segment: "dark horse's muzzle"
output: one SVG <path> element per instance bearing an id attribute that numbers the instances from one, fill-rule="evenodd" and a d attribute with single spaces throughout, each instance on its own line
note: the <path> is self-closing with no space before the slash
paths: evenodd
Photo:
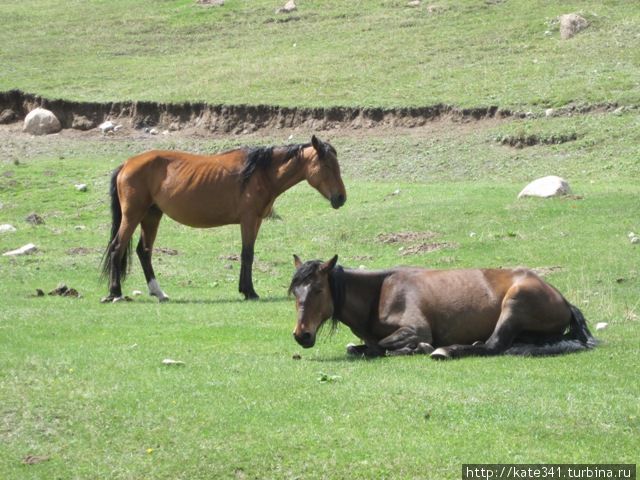
<path id="1" fill-rule="evenodd" d="M 314 346 L 315 342 L 315 336 L 308 332 L 303 332 L 303 333 L 299 335 L 293 334 L 294 338 L 298 344 L 302 346 L 304 348 L 310 348 Z"/>
<path id="2" fill-rule="evenodd" d="M 331 195 L 331 204 L 334 209 L 337 209 L 344 205 L 346 201 L 346 199 L 345 195 L 341 194 Z"/>

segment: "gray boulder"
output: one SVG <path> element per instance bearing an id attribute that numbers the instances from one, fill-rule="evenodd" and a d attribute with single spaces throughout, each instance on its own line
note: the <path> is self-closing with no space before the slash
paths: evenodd
<path id="1" fill-rule="evenodd" d="M 45 135 L 59 132 L 62 128 L 59 120 L 52 112 L 43 108 L 36 108 L 27 115 L 24 121 L 23 131 L 35 135 Z"/>
<path id="2" fill-rule="evenodd" d="M 562 40 L 566 40 L 571 38 L 581 31 L 588 27 L 589 25 L 588 21 L 581 16 L 575 13 L 572 13 L 563 15 L 559 16 L 560 26 L 560 36 Z"/>
<path id="3" fill-rule="evenodd" d="M 567 181 L 560 177 L 556 176 L 547 176 L 535 180 L 527 185 L 519 194 L 517 198 L 530 197 L 537 197 L 546 198 L 566 195 L 571 193 L 571 190 Z"/>

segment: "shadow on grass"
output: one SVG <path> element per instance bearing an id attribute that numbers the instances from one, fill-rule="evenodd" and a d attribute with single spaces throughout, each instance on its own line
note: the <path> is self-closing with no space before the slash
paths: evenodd
<path id="1" fill-rule="evenodd" d="M 287 296 L 280 296 L 274 297 L 261 298 L 255 301 L 249 301 L 239 298 L 209 299 L 171 299 L 167 304 L 182 304 L 205 305 L 235 304 L 233 303 L 252 305 L 258 305 L 262 303 L 276 303 L 288 301 L 292 299 Z"/>

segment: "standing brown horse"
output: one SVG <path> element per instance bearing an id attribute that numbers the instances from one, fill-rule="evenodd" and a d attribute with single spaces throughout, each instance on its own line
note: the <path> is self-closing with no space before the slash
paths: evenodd
<path id="1" fill-rule="evenodd" d="M 589 349 L 596 344 L 579 309 L 572 305 L 553 287 L 541 280 L 533 271 L 521 268 L 505 269 L 430 270 L 417 268 L 397 268 L 381 271 L 348 270 L 336 265 L 337 256 L 326 262 L 316 260 L 303 263 L 294 255 L 296 269 L 289 290 L 296 297 L 297 323 L 293 334 L 296 341 L 305 348 L 313 347 L 318 328 L 328 319 L 346 324 L 365 344 L 357 346 L 349 345 L 348 354 L 370 356 L 425 353 L 438 360 L 474 355 L 481 356 L 505 354 L 549 355 Z"/>
<path id="2" fill-rule="evenodd" d="M 340 173 L 336 150 L 330 145 L 313 136 L 311 143 L 278 147 L 254 148 L 241 148 L 210 156 L 173 151 L 151 151 L 132 157 L 114 171 L 110 187 L 112 218 L 111 237 L 103 260 L 103 274 L 109 277 L 109 294 L 102 302 L 115 302 L 122 299 L 121 282 L 126 275 L 131 251 L 130 241 L 137 226 L 141 225 L 141 236 L 136 250 L 143 269 L 150 293 L 161 301 L 169 299 L 157 283 L 151 261 L 152 249 L 163 213 L 180 223 L 197 228 L 206 228 L 240 223 L 242 244 L 239 290 L 247 299 L 258 299 L 252 280 L 252 268 L 255 242 L 262 220 L 271 212 L 275 199 L 285 191 L 304 179 L 330 201 L 333 208 L 340 208 L 346 202 L 346 192 Z"/>

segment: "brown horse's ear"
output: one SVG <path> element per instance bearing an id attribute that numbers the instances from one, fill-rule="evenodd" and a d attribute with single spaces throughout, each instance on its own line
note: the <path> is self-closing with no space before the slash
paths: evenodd
<path id="1" fill-rule="evenodd" d="M 296 268 L 297 269 L 301 267 L 302 263 L 302 262 L 299 257 L 295 254 L 293 254 L 294 260 L 294 264 Z"/>
<path id="2" fill-rule="evenodd" d="M 325 153 L 325 148 L 323 142 L 320 140 L 314 135 L 312 135 L 312 145 L 318 154 L 320 158 L 324 157 Z"/>
<path id="3" fill-rule="evenodd" d="M 334 255 L 334 257 L 329 260 L 321 265 L 319 269 L 321 271 L 319 272 L 327 273 L 334 269 L 338 259 L 338 255 Z"/>

